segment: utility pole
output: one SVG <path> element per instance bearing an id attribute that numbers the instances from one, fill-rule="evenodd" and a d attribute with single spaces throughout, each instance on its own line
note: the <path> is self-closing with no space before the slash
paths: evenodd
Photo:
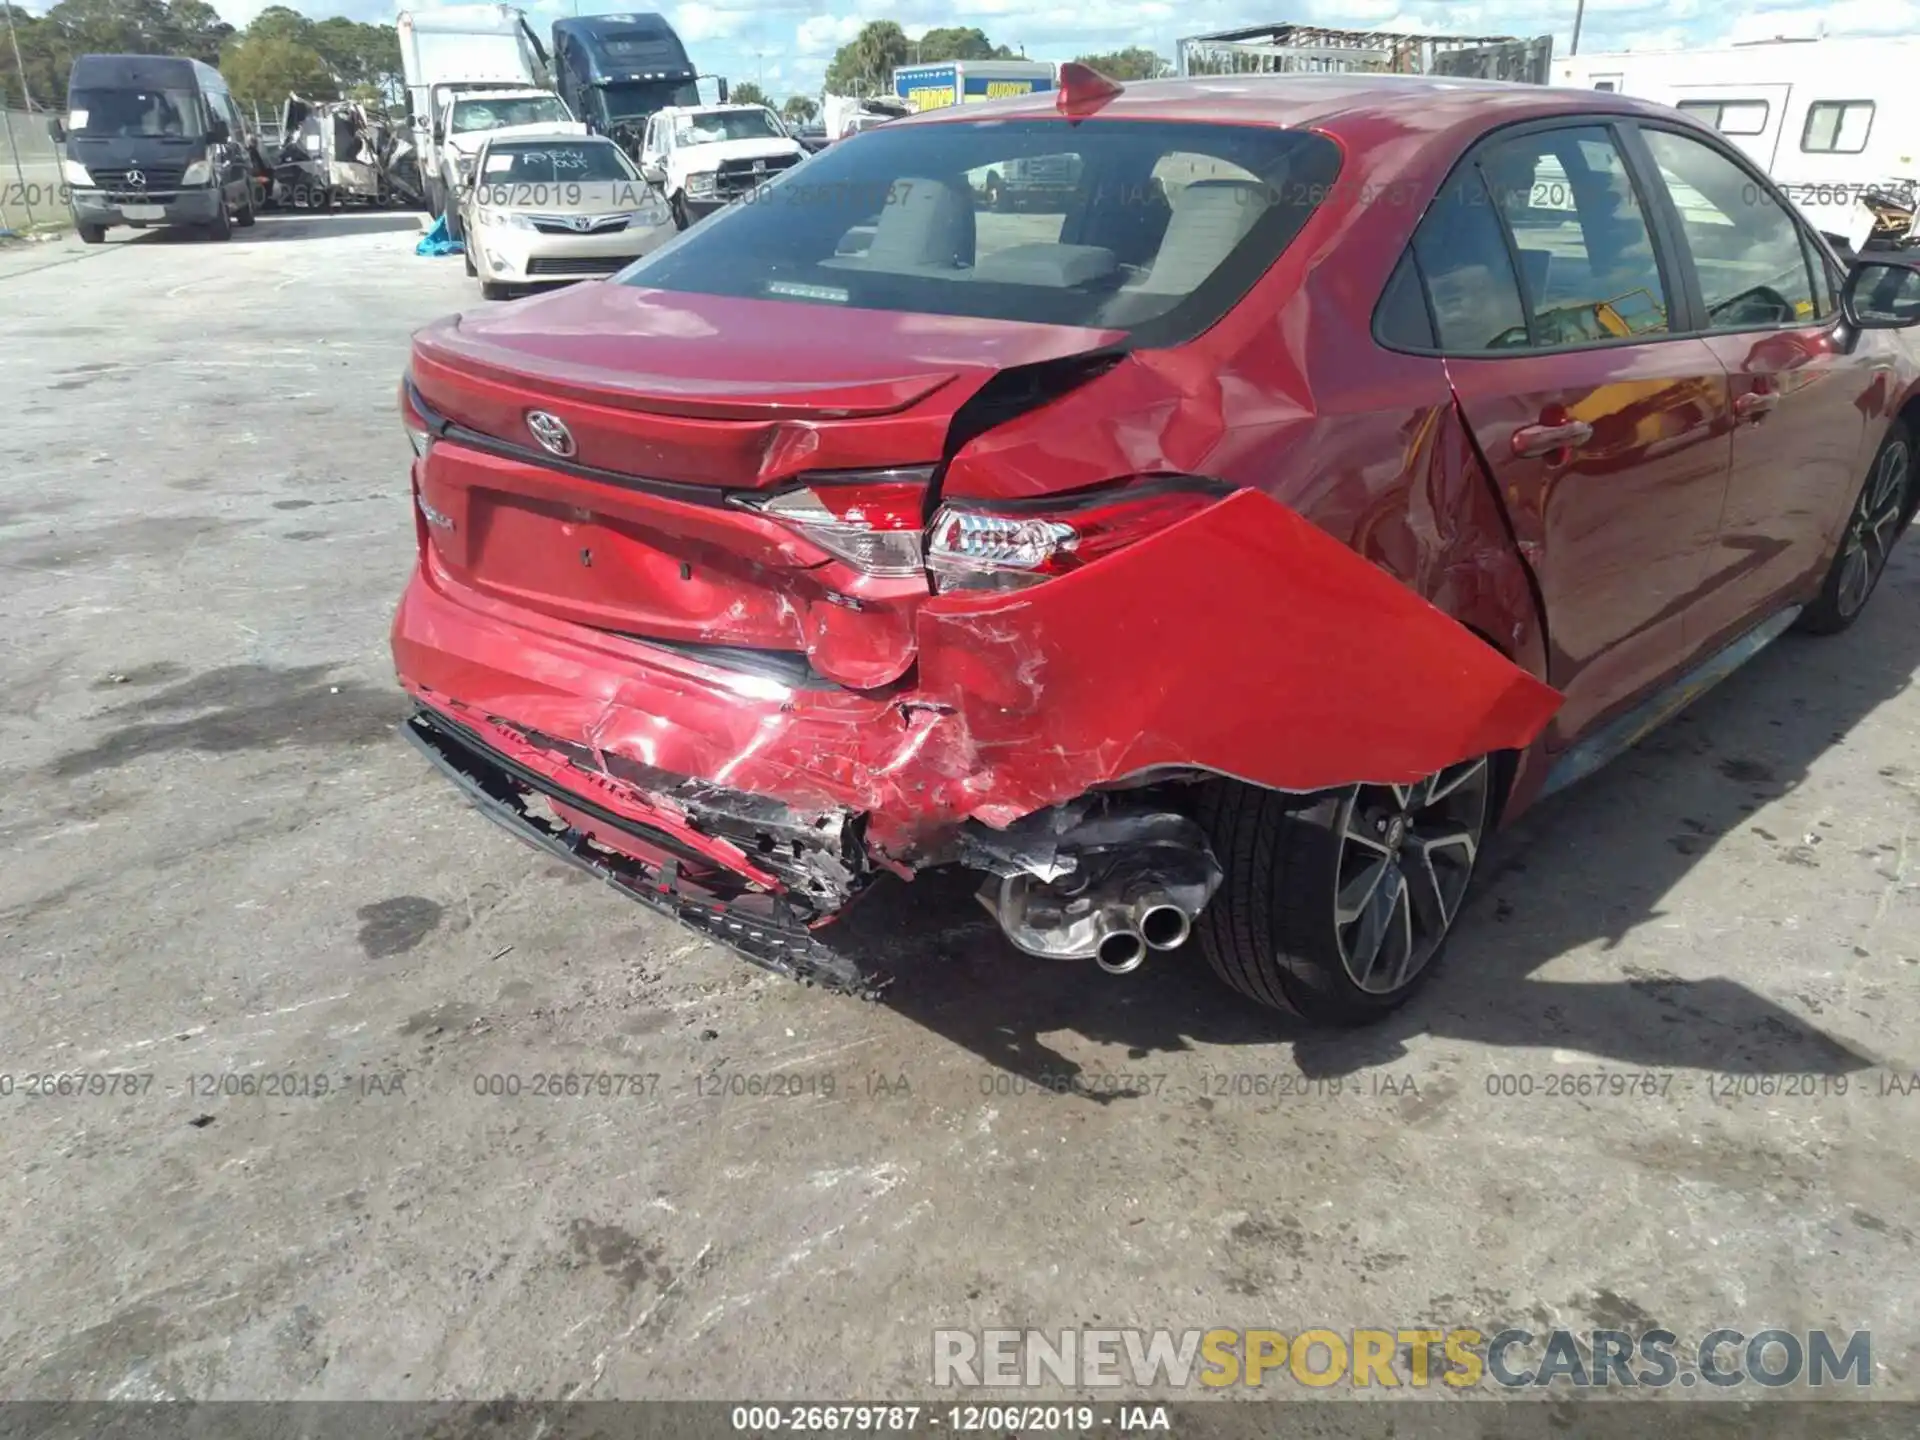
<path id="1" fill-rule="evenodd" d="M 1576 15 L 1569 54 L 1572 55 L 1577 54 L 1584 13 L 1585 0 L 1577 0 Z"/>
<path id="2" fill-rule="evenodd" d="M 25 110 L 30 116 L 34 109 L 33 101 L 24 71 L 24 63 L 21 57 L 13 15 L 13 7 L 9 0 L 0 0 L 0 10 L 4 10 L 8 32 L 20 82 Z"/>

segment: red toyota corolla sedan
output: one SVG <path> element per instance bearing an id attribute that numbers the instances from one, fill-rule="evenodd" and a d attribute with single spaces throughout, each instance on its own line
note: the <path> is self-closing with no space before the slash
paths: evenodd
<path id="1" fill-rule="evenodd" d="M 1120 86 L 1070 65 L 1057 96 L 955 109 L 880 127 L 809 159 L 610 281 L 438 323 L 417 334 L 402 407 L 413 441 L 419 560 L 392 629 L 398 676 L 419 705 L 409 734 L 492 818 L 776 969 L 847 980 L 817 931 L 880 874 L 959 864 L 983 873 L 982 899 L 1018 948 L 1122 972 L 1193 937 L 1222 979 L 1252 999 L 1334 1023 L 1368 1019 L 1402 1002 L 1433 968 L 1490 828 L 1617 753 L 1791 624 L 1828 633 L 1858 615 L 1912 511 L 1917 368 L 1897 330 L 1920 320 L 1920 272 L 1887 263 L 1846 267 L 1733 146 L 1677 113 L 1611 94 L 1403 77 L 1244 77 Z"/>

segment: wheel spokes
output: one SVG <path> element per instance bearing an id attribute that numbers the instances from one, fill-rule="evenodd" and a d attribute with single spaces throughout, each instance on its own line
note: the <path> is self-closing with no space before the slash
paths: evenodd
<path id="1" fill-rule="evenodd" d="M 1841 614 L 1852 614 L 1864 604 L 1871 586 L 1873 567 L 1863 541 L 1857 535 L 1852 537 L 1842 558 L 1842 571 L 1837 597 Z"/>
<path id="2" fill-rule="evenodd" d="M 1350 980 L 1371 994 L 1389 994 L 1407 985 L 1435 955 L 1464 899 L 1487 814 L 1491 774 L 1487 759 L 1478 757 L 1444 769 L 1416 783 L 1357 786 L 1346 801 L 1339 822 L 1339 867 L 1333 905 L 1336 930 Z"/>
<path id="3" fill-rule="evenodd" d="M 1350 925 L 1360 918 L 1377 893 L 1388 872 L 1393 866 L 1393 860 L 1383 853 L 1379 859 L 1371 863 L 1343 887 L 1336 902 L 1336 922 L 1342 926 Z"/>
<path id="4" fill-rule="evenodd" d="M 1396 865 L 1389 862 L 1381 866 L 1382 875 L 1359 914 L 1349 954 L 1354 982 L 1363 989 L 1375 988 L 1369 984 L 1383 957 L 1393 954 L 1399 930 L 1406 930 L 1408 942 L 1400 954 L 1395 955 L 1388 970 L 1388 989 L 1394 984 L 1391 977 L 1404 967 L 1411 949 L 1406 882 Z"/>

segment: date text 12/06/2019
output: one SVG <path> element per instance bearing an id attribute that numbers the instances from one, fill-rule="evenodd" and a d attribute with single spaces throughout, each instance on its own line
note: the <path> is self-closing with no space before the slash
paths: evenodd
<path id="1" fill-rule="evenodd" d="M 993 1403 L 943 1406 L 846 1404 L 738 1405 L 730 1410 L 731 1429 L 742 1434 L 814 1434 L 846 1431 L 869 1436 L 879 1433 L 909 1434 L 942 1431 L 1004 1435 L 1019 1433 L 1068 1433 L 1168 1431 L 1172 1428 L 1167 1406 L 1135 1403 L 1110 1405 Z"/>

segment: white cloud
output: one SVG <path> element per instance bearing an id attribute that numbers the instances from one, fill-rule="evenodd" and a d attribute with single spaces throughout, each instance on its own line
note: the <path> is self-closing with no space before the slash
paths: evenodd
<path id="1" fill-rule="evenodd" d="M 1067 0 L 1003 0 L 687 0 L 667 11 L 701 71 L 741 79 L 764 77 L 771 93 L 817 93 L 831 55 L 870 19 L 893 18 L 912 36 L 934 26 L 977 25 L 995 42 L 1023 49 L 1034 59 L 1060 59 L 1132 45 L 1146 45 L 1172 60 L 1180 36 L 1272 23 L 1279 14 L 1327 26 L 1449 34 L 1553 34 L 1557 54 L 1568 52 L 1574 5 L 1562 0 L 1297 0 L 1289 7 L 1267 0 L 1143 0 L 1121 6 L 1076 5 Z M 1581 51 L 1672 48 L 1787 36 L 1885 35 L 1920 31 L 1920 0 L 1743 0 L 1739 7 L 1710 5 L 1705 0 L 1586 0 Z M 339 14 L 362 20 L 392 20 L 401 0 L 289 0 L 315 18 Z M 576 0 L 521 0 L 538 29 L 576 10 Z M 243 25 L 273 0 L 212 0 L 225 19 Z M 577 0 L 579 14 L 637 9 L 634 0 Z M 50 0 L 27 0 L 27 9 L 43 13 Z"/>

